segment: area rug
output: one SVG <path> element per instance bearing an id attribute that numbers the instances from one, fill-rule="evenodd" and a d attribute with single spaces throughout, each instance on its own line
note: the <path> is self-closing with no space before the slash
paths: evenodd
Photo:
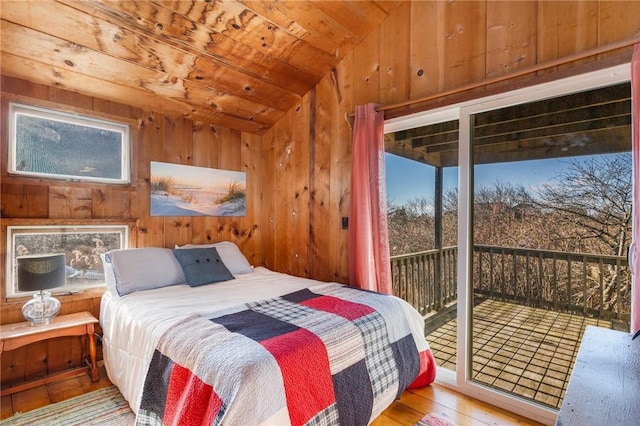
<path id="1" fill-rule="evenodd" d="M 27 412 L 18 414 L 0 421 L 0 425 L 5 426 L 76 426 L 83 425 L 122 426 L 132 426 L 135 422 L 135 416 L 118 390 L 114 385 L 105 388 Z"/>
<path id="2" fill-rule="evenodd" d="M 426 415 L 413 426 L 456 426 L 455 424 L 448 420 L 442 417 L 432 413 Z"/>

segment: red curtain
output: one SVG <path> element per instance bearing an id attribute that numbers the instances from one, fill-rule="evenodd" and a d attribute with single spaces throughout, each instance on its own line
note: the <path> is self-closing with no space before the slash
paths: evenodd
<path id="1" fill-rule="evenodd" d="M 388 241 L 384 155 L 384 114 L 376 112 L 374 103 L 356 107 L 353 136 L 351 181 L 350 186 L 350 206 L 348 232 L 349 256 L 349 276 L 351 285 L 366 289 L 388 294 L 392 294 L 390 259 Z"/>
<path id="2" fill-rule="evenodd" d="M 634 48 L 634 52 L 631 65 L 632 105 L 632 156 L 633 200 L 633 218 L 632 222 L 633 232 L 633 243 L 630 249 L 629 257 L 632 274 L 631 323 L 631 330 L 634 335 L 640 331 L 640 43 L 637 43 Z"/>

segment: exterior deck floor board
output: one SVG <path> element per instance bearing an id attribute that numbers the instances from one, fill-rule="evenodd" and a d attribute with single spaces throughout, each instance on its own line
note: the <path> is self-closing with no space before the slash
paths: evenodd
<path id="1" fill-rule="evenodd" d="M 612 321 L 589 318 L 582 316 L 488 299 L 476 305 L 473 314 L 473 363 L 472 368 L 474 380 L 497 389 L 513 392 L 525 398 L 556 408 L 561 405 L 585 328 L 588 324 L 612 329 Z M 433 330 L 426 336 L 439 366 L 453 370 L 456 368 L 457 340 L 457 321 L 454 317 Z"/>

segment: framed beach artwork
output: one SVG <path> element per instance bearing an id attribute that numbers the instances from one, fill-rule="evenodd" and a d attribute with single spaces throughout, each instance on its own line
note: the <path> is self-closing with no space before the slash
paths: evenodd
<path id="1" fill-rule="evenodd" d="M 150 216 L 246 216 L 246 173 L 234 171 L 151 161 L 151 169 Z"/>

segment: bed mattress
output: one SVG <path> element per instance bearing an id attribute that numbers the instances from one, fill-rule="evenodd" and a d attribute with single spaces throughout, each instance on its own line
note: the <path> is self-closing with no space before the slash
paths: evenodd
<path id="1" fill-rule="evenodd" d="M 163 336 L 176 329 L 195 315 L 207 318 L 220 316 L 220 312 L 237 310 L 238 306 L 290 294 L 308 288 L 323 288 L 327 283 L 292 276 L 257 267 L 252 273 L 236 275 L 235 280 L 197 287 L 178 285 L 131 293 L 120 298 L 107 290 L 102 299 L 100 320 L 103 331 L 103 354 L 108 377 L 120 390 L 134 412 L 138 413 L 149 368 Z M 400 299 L 395 298 L 405 315 L 418 350 L 422 353 L 428 352 L 429 346 L 423 336 L 423 320 L 417 311 Z M 377 407 L 380 412 L 385 407 Z"/>

